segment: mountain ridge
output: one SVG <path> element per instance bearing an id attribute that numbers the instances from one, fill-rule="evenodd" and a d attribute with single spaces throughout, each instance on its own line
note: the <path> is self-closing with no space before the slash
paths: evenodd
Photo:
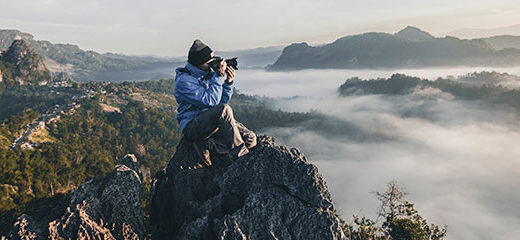
<path id="1" fill-rule="evenodd" d="M 267 70 L 274 71 L 282 71 L 289 70 L 334 68 L 347 69 L 368 69 L 409 67 L 413 68 L 435 66 L 481 66 L 485 65 L 500 66 L 520 65 L 520 49 L 497 50 L 493 48 L 491 44 L 481 39 L 463 40 L 453 37 L 436 38 L 418 28 L 409 26 L 395 34 L 372 32 L 356 35 L 351 35 L 339 38 L 331 43 L 320 46 L 310 46 L 306 43 L 292 44 L 284 48 L 282 55 Z"/>
<path id="2" fill-rule="evenodd" d="M 499 36 L 494 36 L 490 37 L 482 38 L 481 39 L 491 44 L 495 49 L 500 50 L 508 48 L 513 48 L 520 49 L 520 36 L 506 35 L 497 35 Z"/>
<path id="3" fill-rule="evenodd" d="M 439 34 L 442 35 L 449 35 L 458 37 L 464 39 L 474 39 L 492 37 L 492 36 L 507 35 L 509 34 L 519 36 L 520 34 L 520 24 L 515 24 L 511 25 L 493 28 L 466 28 L 458 29 L 444 33 Z"/>

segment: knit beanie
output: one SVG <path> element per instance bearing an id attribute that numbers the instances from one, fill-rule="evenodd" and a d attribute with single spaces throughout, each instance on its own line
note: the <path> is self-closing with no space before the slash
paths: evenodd
<path id="1" fill-rule="evenodd" d="M 214 53 L 211 48 L 198 39 L 196 39 L 193 43 L 189 51 L 188 56 L 188 62 L 194 66 L 198 66 L 204 63 L 214 57 Z"/>

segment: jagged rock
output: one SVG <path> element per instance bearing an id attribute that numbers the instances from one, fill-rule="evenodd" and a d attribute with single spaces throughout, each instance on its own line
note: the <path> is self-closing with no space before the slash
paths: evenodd
<path id="1" fill-rule="evenodd" d="M 264 136 L 258 138 L 258 145 L 247 155 L 238 159 L 233 163 L 217 164 L 225 158 L 212 154 L 212 166 L 194 169 L 180 168 L 186 159 L 195 157 L 186 141 L 181 140 L 176 153 L 166 168 L 155 175 L 151 192 L 151 223 L 154 227 L 153 237 L 157 239 L 340 239 L 344 238 L 329 191 L 323 178 L 315 166 L 307 162 L 306 158 L 297 149 L 280 146 L 276 146 L 272 138 Z"/>
<path id="2" fill-rule="evenodd" d="M 42 231 L 41 229 L 30 216 L 24 214 L 18 218 L 9 236 L 9 239 L 16 240 L 33 240 L 42 239 Z"/>
<path id="3" fill-rule="evenodd" d="M 3 74 L 6 81 L 13 81 L 20 85 L 27 84 L 37 84 L 42 85 L 47 83 L 52 80 L 51 73 L 45 65 L 41 56 L 35 53 L 29 42 L 26 40 L 15 40 L 6 52 L 2 53 L 0 61 L 2 61 L 5 68 Z"/>
<path id="4" fill-rule="evenodd" d="M 138 173 L 137 159 L 132 155 L 128 155 L 123 158 L 124 165 L 117 165 L 114 171 L 102 179 L 90 180 L 68 195 L 68 202 L 56 219 L 35 219 L 27 216 L 19 218 L 9 236 L 10 239 L 135 239 L 143 239 L 145 232 L 143 213 L 140 201 L 141 187 L 141 178 Z M 45 229 L 46 232 L 38 231 L 32 229 Z M 28 238 L 24 236 L 30 236 L 35 238 Z"/>
<path id="5" fill-rule="evenodd" d="M 84 204 L 75 206 L 73 210 L 69 207 L 64 215 L 58 220 L 49 223 L 49 239 L 115 239 L 108 228 L 109 227 L 105 227 L 101 218 L 99 223 L 91 218 L 85 209 L 88 207 Z"/>
<path id="6" fill-rule="evenodd" d="M 128 154 L 124 156 L 122 160 L 122 164 L 128 167 L 134 171 L 137 172 L 139 172 L 138 160 L 134 154 Z"/>

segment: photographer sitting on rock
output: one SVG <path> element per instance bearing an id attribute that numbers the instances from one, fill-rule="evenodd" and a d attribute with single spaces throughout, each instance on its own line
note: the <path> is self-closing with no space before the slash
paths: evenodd
<path id="1" fill-rule="evenodd" d="M 212 165 L 209 156 L 209 149 L 220 154 L 228 154 L 232 161 L 248 153 L 256 144 L 256 135 L 242 124 L 235 120 L 232 109 L 228 104 L 233 94 L 233 83 L 235 76 L 235 69 L 227 64 L 225 60 L 214 56 L 214 51 L 197 38 L 189 50 L 188 59 L 185 67 L 176 69 L 176 84 L 174 93 L 178 106 L 177 120 L 186 139 L 192 142 L 194 147 L 206 165 Z"/>

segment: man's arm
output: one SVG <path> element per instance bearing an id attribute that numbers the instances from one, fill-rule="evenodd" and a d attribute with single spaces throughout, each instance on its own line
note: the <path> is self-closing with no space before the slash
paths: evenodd
<path id="1" fill-rule="evenodd" d="M 232 85 L 234 80 L 235 74 L 234 68 L 227 66 L 226 70 L 227 78 L 225 82 L 222 86 L 223 86 L 222 98 L 221 99 L 220 104 L 228 103 L 230 100 L 232 96 L 233 92 L 233 87 Z"/>
<path id="2" fill-rule="evenodd" d="M 223 87 L 224 81 L 222 77 L 218 76 L 218 74 L 214 74 L 210 80 L 208 88 L 203 85 L 199 84 L 199 80 L 187 74 L 183 74 L 177 79 L 175 88 L 174 93 L 175 96 L 189 103 L 198 107 L 205 108 L 211 107 L 219 104 L 221 101 L 223 93 Z"/>
<path id="3" fill-rule="evenodd" d="M 229 102 L 232 96 L 233 92 L 233 86 L 229 85 L 228 83 L 224 83 L 222 86 L 223 90 L 221 99 L 220 104 L 224 104 Z"/>

